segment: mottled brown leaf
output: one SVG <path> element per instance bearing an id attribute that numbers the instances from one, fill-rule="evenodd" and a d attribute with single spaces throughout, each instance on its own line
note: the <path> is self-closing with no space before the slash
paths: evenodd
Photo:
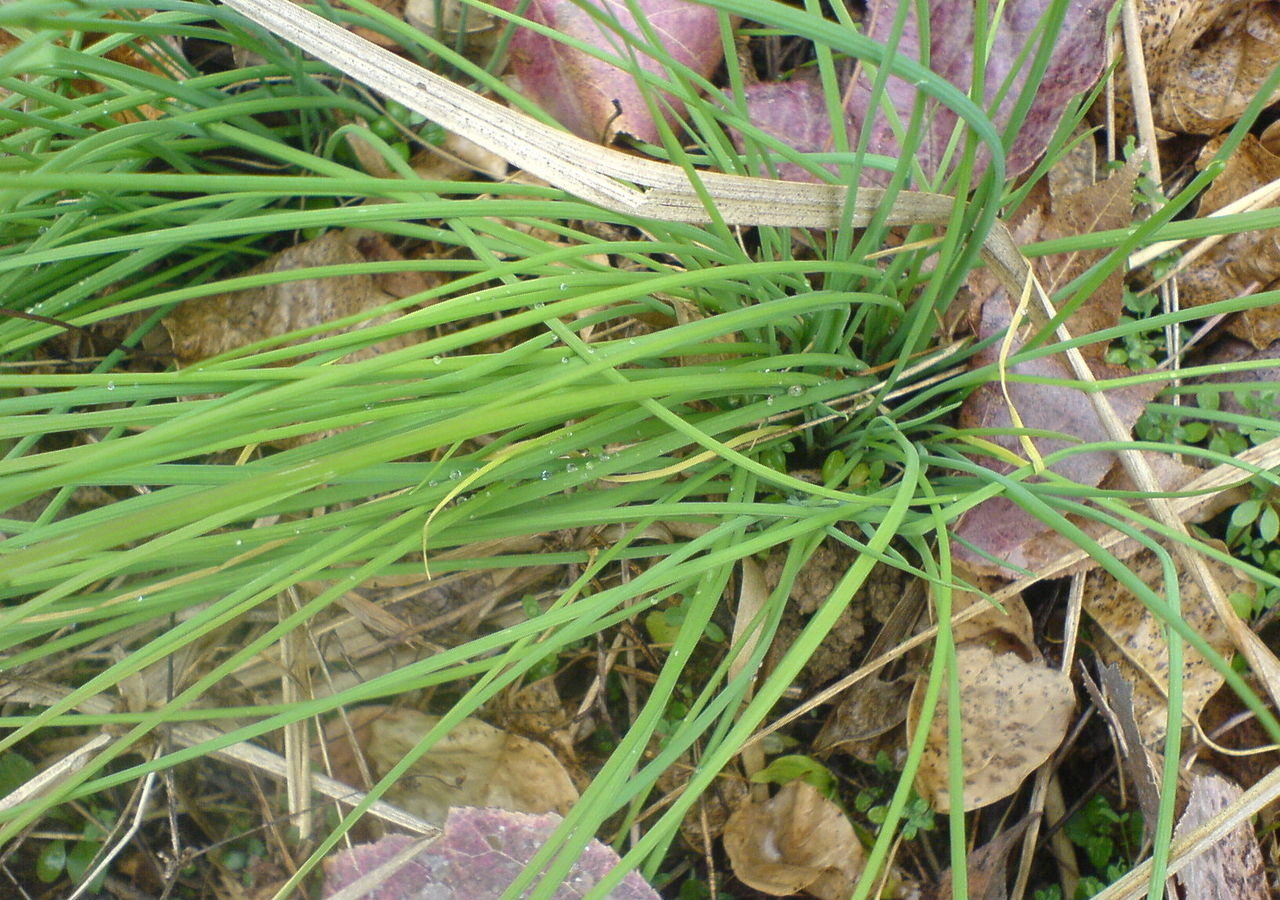
<path id="1" fill-rule="evenodd" d="M 1183 306 L 1197 306 L 1261 290 L 1272 289 L 1280 275 L 1280 228 L 1228 234 L 1179 275 L 1180 298 Z M 1280 158 L 1252 135 L 1247 136 L 1227 161 L 1226 167 L 1200 201 L 1201 216 L 1206 215 L 1280 178 Z M 1280 339 L 1280 307 L 1272 304 L 1230 315 L 1224 324 L 1225 330 L 1260 349 Z M 1205 165 L 1221 145 L 1222 139 L 1214 139 L 1203 149 L 1198 164 Z"/>
<path id="2" fill-rule="evenodd" d="M 432 823 L 443 823 L 450 806 L 496 807 L 524 813 L 567 812 L 579 795 L 561 764 L 544 745 L 500 730 L 474 718 L 466 718 L 432 746 L 387 793 L 384 798 Z M 418 744 L 439 719 L 410 709 L 372 706 L 355 709 L 348 714 L 358 745 L 351 747 L 342 722 L 335 720 L 325 731 L 337 778 L 352 784 L 360 784 L 354 753 L 363 753 L 375 778 L 385 774 Z"/>
<path id="3" fill-rule="evenodd" d="M 904 676 L 887 682 L 878 678 L 868 678 L 853 687 L 835 708 L 824 724 L 815 741 L 815 751 L 845 750 L 850 745 L 869 740 L 884 734 L 905 721 L 907 704 L 913 688 L 915 678 Z"/>
<path id="4" fill-rule="evenodd" d="M 311 328 L 382 307 L 401 296 L 426 289 L 429 284 L 420 273 L 397 273 L 380 279 L 368 274 L 321 277 L 301 277 L 297 280 L 190 300 L 182 304 L 162 321 L 171 336 L 176 358 L 182 366 L 268 338 L 307 328 Z M 244 275 L 399 258 L 385 239 L 365 231 L 335 230 L 280 252 Z M 415 341 L 410 334 L 352 354 L 346 359 L 353 362 Z M 349 331 L 393 320 L 399 314 L 387 313 L 338 330 Z"/>
<path id="5" fill-rule="evenodd" d="M 965 812 L 983 807 L 1012 794 L 1029 774 L 1046 761 L 1062 742 L 1069 725 L 1074 699 L 1069 677 L 1036 661 L 1029 662 L 1015 652 L 996 653 L 983 644 L 971 643 L 956 647 L 960 684 Z M 947 704 L 944 694 L 932 719 L 917 781 L 918 790 L 941 812 L 949 812 L 953 803 L 949 787 L 949 757 L 947 731 Z M 922 678 L 917 681 L 908 716 L 909 734 L 917 730 L 926 681 Z"/>
<path id="6" fill-rule="evenodd" d="M 1237 121 L 1280 60 L 1280 6 L 1273 2 L 1243 2 L 1229 5 L 1213 16 L 1215 4 L 1204 4 L 1186 21 L 1200 32 L 1193 41 L 1163 56 L 1162 63 L 1155 71 L 1153 115 L 1157 125 L 1170 131 L 1206 135 L 1215 134 Z M 1280 99 L 1278 90 L 1268 102 Z"/>
<path id="7" fill-rule="evenodd" d="M 1038 240 L 1049 240 L 1128 227 L 1133 220 L 1133 191 L 1141 168 L 1136 158 L 1100 182 L 1074 191 L 1054 193 L 1049 213 L 1045 216 Z M 1123 268 L 1118 266 L 1067 321 L 1067 329 L 1072 336 L 1081 337 L 1117 325 L 1123 311 Z M 1100 261 L 1107 254 L 1104 249 L 1060 254 L 1038 260 L 1037 272 L 1047 291 L 1052 292 L 1066 285 Z M 1095 342 L 1080 348 L 1087 356 L 1100 357 L 1107 349 L 1108 344 Z"/>
<path id="8" fill-rule="evenodd" d="M 774 896 L 787 896 L 804 891 L 824 900 L 847 900 L 864 865 L 864 852 L 848 820 L 838 807 L 805 781 L 792 781 L 782 787 L 774 797 L 762 804 L 748 799 L 730 818 L 725 827 L 723 841 L 735 875 L 750 887 Z"/>
<path id="9" fill-rule="evenodd" d="M 1006 876 L 1007 862 L 1010 854 L 1034 818 L 1029 815 L 994 837 L 986 844 L 969 853 L 966 860 L 968 896 L 970 900 L 1003 900 L 1007 897 Z M 953 870 L 949 868 L 942 873 L 932 891 L 926 893 L 927 900 L 953 900 L 952 886 Z"/>
<path id="10" fill-rule="evenodd" d="M 1133 715 L 1145 746 L 1158 752 L 1166 732 L 1169 673 L 1168 637 L 1162 621 L 1105 571 L 1099 569 L 1087 575 L 1083 608 L 1094 619 L 1100 634 L 1095 648 L 1100 658 L 1117 666 L 1125 680 L 1133 684 Z M 1178 579 L 1182 619 L 1202 635 L 1219 654 L 1229 657 L 1234 649 L 1229 635 L 1193 577 L 1180 570 Z M 1187 722 L 1197 721 L 1205 704 L 1222 685 L 1223 677 L 1191 645 L 1185 645 L 1182 676 L 1183 712 Z M 1155 554 L 1147 549 L 1130 560 L 1128 567 L 1160 596 L 1166 596 L 1161 566 Z M 1211 559 L 1204 560 L 1226 594 L 1238 591 L 1253 594 L 1253 583 L 1234 568 Z"/>

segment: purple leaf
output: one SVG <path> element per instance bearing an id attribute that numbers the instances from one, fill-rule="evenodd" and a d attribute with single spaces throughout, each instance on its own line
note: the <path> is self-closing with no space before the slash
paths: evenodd
<path id="1" fill-rule="evenodd" d="M 1108 3 L 1103 0 L 1072 0 L 1043 82 L 1007 156 L 1007 177 L 1015 177 L 1029 169 L 1043 153 L 1070 96 L 1090 88 L 1101 74 L 1105 58 L 1104 18 Z M 802 152 L 831 151 L 831 125 L 819 86 L 798 80 L 783 84 L 758 84 L 747 88 L 747 105 L 753 124 Z M 966 93 L 970 86 L 974 37 L 973 4 L 967 0 L 931 0 L 929 67 Z M 985 73 L 985 106 L 994 104 L 998 90 L 1029 40 L 1049 0 L 1011 0 L 1002 7 Z M 914 155 L 928 178 L 935 178 L 943 162 L 958 116 L 935 100 L 927 99 L 924 114 L 927 125 Z M 868 117 L 873 79 L 866 69 L 860 66 L 858 80 L 842 88 L 847 98 L 846 123 L 852 146 Z M 896 159 L 902 151 L 892 127 L 882 111 L 873 118 L 867 151 Z M 884 90 L 903 128 L 909 121 L 916 98 L 916 86 L 891 76 Z M 879 0 L 868 9 L 868 35 L 882 42 L 889 40 L 898 3 Z M 914 59 L 920 59 L 920 39 L 914 4 L 910 7 L 895 53 Z M 998 128 L 1005 128 L 1026 80 L 1025 66 L 1017 71 L 993 118 Z M 817 180 L 796 165 L 782 166 L 783 178 L 805 181 Z M 862 178 L 868 184 L 885 183 L 889 173 L 868 167 Z M 990 162 L 989 151 L 981 147 L 975 175 L 980 176 Z"/>
<path id="2" fill-rule="evenodd" d="M 1064 438 L 1034 437 L 1035 447 L 1042 457 L 1081 443 L 1105 442 L 1110 437 L 1086 393 L 1070 385 L 1008 381 L 1008 398 L 995 381 L 982 385 L 967 398 L 960 411 L 960 427 L 979 429 L 1010 429 L 1013 424 L 1009 404 L 1013 404 L 1025 427 L 1068 435 Z M 998 559 L 1025 568 L 1035 542 L 1050 531 L 1050 527 L 1002 495 L 985 500 L 960 518 L 954 533 Z M 1111 450 L 1079 452 L 1053 463 L 1052 471 L 1080 485 L 1097 486 L 1116 461 Z M 1121 421 L 1130 429 L 1159 389 L 1156 383 L 1109 389 L 1106 394 Z M 1009 374 L 1072 381 L 1074 377 L 1065 360 L 1056 354 L 1009 365 Z M 1006 297 L 998 294 L 984 303 L 976 336 L 981 340 L 1004 331 L 1011 324 L 1012 312 Z M 1020 439 L 1010 434 L 985 435 L 986 439 L 1021 457 L 1025 455 Z M 1093 361 L 1090 368 L 1100 381 L 1129 375 L 1129 370 Z M 996 343 L 975 356 L 971 364 L 974 368 L 999 362 L 1000 347 Z M 957 544 L 956 555 L 985 573 L 989 564 L 966 547 Z M 999 473 L 1010 473 L 1015 467 L 1001 461 L 983 458 L 982 464 Z M 1011 354 L 1022 348 L 1021 340 L 1012 341 Z"/>
<path id="3" fill-rule="evenodd" d="M 766 133 L 777 138 L 800 152 L 829 152 L 834 149 L 831 125 L 821 86 L 813 81 L 799 79 L 785 83 L 760 83 L 747 86 L 745 90 L 747 109 L 752 123 Z M 820 180 L 803 167 L 790 163 L 776 163 L 777 176 L 783 180 L 814 183 Z M 850 145 L 856 144 L 856 130 L 852 118 L 846 117 L 846 130 Z M 768 168 L 762 166 L 761 171 L 751 173 L 768 177 L 772 174 Z M 826 168 L 834 174 L 838 169 L 834 164 L 826 164 Z M 742 150 L 740 135 L 734 133 L 735 143 Z"/>
<path id="4" fill-rule="evenodd" d="M 607 141 L 620 132 L 655 143 L 659 133 L 642 94 L 629 72 L 572 47 L 519 26 L 510 44 L 510 63 L 525 95 L 549 112 L 573 133 L 592 141 Z M 716 10 L 682 0 L 638 0 L 637 4 L 667 52 L 678 62 L 707 78 L 721 62 L 723 50 Z M 625 59 L 628 51 L 622 39 L 570 0 L 531 0 L 524 15 L 529 19 Z M 643 39 L 643 33 L 624 0 L 594 0 L 595 6 L 617 19 L 622 29 Z M 661 75 L 665 72 L 656 60 L 637 50 L 636 55 L 643 70 Z M 497 7 L 514 12 L 520 0 L 495 0 Z M 678 112 L 683 108 L 668 96 Z"/>
<path id="5" fill-rule="evenodd" d="M 451 808 L 442 835 L 405 864 L 386 874 L 365 896 L 373 900 L 497 900 L 562 822 L 560 815 L 529 815 L 500 809 Z M 415 844 L 415 838 L 393 834 L 371 844 L 363 844 L 334 855 L 327 862 L 323 896 L 330 897 Z M 597 840 L 592 839 L 553 896 L 555 900 L 579 900 L 620 862 L 618 855 Z M 633 870 L 607 896 L 608 900 L 660 900 L 656 892 Z"/>
<path id="6" fill-rule="evenodd" d="M 1071 0 L 1041 86 L 1007 156 L 1007 177 L 1027 172 L 1043 152 L 1069 98 L 1093 86 L 1105 64 L 1105 16 L 1110 3 L 1097 0 Z M 968 0 L 930 0 L 930 32 L 929 67 L 966 93 L 970 89 L 974 42 L 974 5 Z M 989 108 L 1049 5 L 1049 0 L 1012 0 L 1000 7 L 1001 17 L 993 23 L 994 37 L 985 72 L 984 105 Z M 929 177 L 936 175 L 958 116 L 932 100 L 925 110 L 930 129 L 915 156 Z M 889 39 L 898 6 L 897 1 L 876 0 L 868 11 L 868 35 L 883 42 Z M 1006 126 L 1027 78 L 1025 61 L 992 117 L 998 129 Z M 886 90 L 901 121 L 907 123 L 915 100 L 915 87 L 891 77 Z M 877 116 L 869 151 L 895 157 L 901 154 L 895 137 L 882 116 Z M 911 4 L 897 53 L 920 59 L 918 24 Z M 865 70 L 854 92 L 853 111 L 866 111 L 871 81 Z M 979 176 L 990 158 L 980 156 Z"/>

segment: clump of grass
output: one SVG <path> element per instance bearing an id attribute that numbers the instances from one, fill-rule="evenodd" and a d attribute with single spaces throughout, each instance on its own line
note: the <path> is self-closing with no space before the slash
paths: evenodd
<path id="1" fill-rule="evenodd" d="M 626 845 L 625 865 L 654 876 L 664 865 L 683 817 L 765 719 L 878 561 L 950 587 L 949 524 L 1002 482 L 970 464 L 946 416 L 985 371 L 944 379 L 888 404 L 884 399 L 911 385 L 907 359 L 964 360 L 939 348 L 934 329 L 975 257 L 962 234 L 897 255 L 887 267 L 864 258 L 886 240 L 883 228 L 795 243 L 784 229 L 761 229 L 750 250 L 730 229 L 634 220 L 589 206 L 550 187 L 421 180 L 405 165 L 393 133 L 360 125 L 386 118 L 376 102 L 220 7 L 176 0 L 143 17 L 100 3 L 14 2 L 0 7 L 0 21 L 24 41 L 0 61 L 1 286 L 13 315 L 0 319 L 0 504 L 0 671 L 22 702 L 1 720 L 0 761 L 53 737 L 106 728 L 111 742 L 76 772 L 0 815 L 0 842 L 56 816 L 238 741 L 260 739 L 350 704 L 444 690 L 455 700 L 404 765 L 543 661 L 660 606 L 671 637 L 655 678 L 561 831 L 540 897 L 607 819 L 625 832 L 652 798 L 659 774 L 697 746 L 685 791 Z M 231 679 L 246 664 L 334 613 L 345 592 L 372 579 L 545 564 L 543 553 L 458 554 L 518 535 L 611 529 L 605 547 L 567 546 L 553 555 L 573 576 L 539 613 L 326 696 L 269 704 L 248 701 Z M 175 305 L 277 281 L 413 269 L 441 276 L 438 286 L 360 315 L 394 319 L 354 330 L 351 321 L 263 339 L 182 370 L 154 363 L 147 347 Z M 314 230 L 356 226 L 440 251 L 429 258 L 247 275 L 254 262 Z M 740 560 L 772 550 L 785 554 L 784 574 L 755 622 L 749 660 L 729 674 L 744 641 L 689 676 Z M 824 538 L 852 547 L 860 555 L 767 679 L 751 684 L 805 561 Z M 897 833 L 925 821 L 910 785 L 922 748 L 915 745 L 893 790 L 878 798 L 872 865 L 856 896 L 867 897 Z M 703 161 L 725 157 L 727 124 L 744 124 L 685 86 Z M 246 51 L 261 63 L 212 73 L 199 70 L 162 35 Z M 398 766 L 320 839 L 289 885 L 297 885 L 394 777 Z M 181 746 L 163 737 L 173 725 L 233 723 L 224 737 Z M 339 133 L 358 133 L 383 155 L 390 176 L 366 172 Z M 1030 502 L 1058 527 L 1077 496 L 1038 492 Z M 719 6 L 766 25 L 778 18 L 773 4 L 747 0 Z M 118 703 L 138 678 L 165 688 L 140 709 Z M 447 54 L 431 40 L 403 27 L 390 29 L 416 55 Z M 964 872 L 964 816 L 950 817 L 951 866 Z M 666 544 L 649 541 L 647 528 L 662 521 L 697 525 Z M 934 657 L 931 701 L 943 690 L 946 629 Z M 800 459 L 829 461 L 816 482 L 792 474 Z M 817 41 L 818 65 L 855 49 Z M 972 183 L 972 153 L 962 154 L 952 184 Z M 398 350 L 368 355 L 375 343 L 426 334 Z M 152 62 L 149 70 L 112 59 L 125 46 Z M 1134 319 L 1111 336 L 1140 339 L 1149 323 Z M 904 136 L 904 166 L 921 133 L 914 119 Z M 697 82 L 679 72 L 668 89 Z M 386 31 L 385 19 L 350 14 Z M 591 222 L 616 226 L 608 239 Z"/>

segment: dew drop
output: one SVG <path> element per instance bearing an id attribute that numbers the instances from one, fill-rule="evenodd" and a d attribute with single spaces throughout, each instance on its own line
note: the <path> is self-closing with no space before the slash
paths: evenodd
<path id="1" fill-rule="evenodd" d="M 562 364 L 567 364 L 569 363 L 569 359 L 566 355 L 566 357 L 561 357 L 560 362 Z"/>
<path id="2" fill-rule="evenodd" d="M 769 396 L 764 401 L 766 406 L 771 406 L 775 404 L 775 399 L 773 396 Z"/>
<path id="3" fill-rule="evenodd" d="M 456 481 L 460 480 L 462 476 L 462 471 L 455 469 L 450 472 L 449 477 L 451 481 Z"/>
<path id="4" fill-rule="evenodd" d="M 108 381 L 106 385 L 106 390 L 110 391 L 114 391 L 116 387 L 115 381 Z"/>
<path id="5" fill-rule="evenodd" d="M 801 385 L 793 385 L 788 388 L 788 394 L 792 396 L 799 396 L 803 394 L 804 390 Z"/>
<path id="6" fill-rule="evenodd" d="M 436 355 L 432 357 L 432 363 L 436 365 L 441 365 L 443 361 L 442 357 L 440 355 Z"/>
<path id="7" fill-rule="evenodd" d="M 567 284 L 563 282 L 562 281 L 559 285 L 559 290 L 563 291 L 567 289 Z"/>
<path id="8" fill-rule="evenodd" d="M 551 472 L 548 470 L 543 470 L 540 475 L 540 479 L 544 481 L 549 480 L 551 476 Z"/>
<path id="9" fill-rule="evenodd" d="M 576 472 L 578 468 L 577 464 L 571 463 L 567 463 L 565 469 L 566 467 L 566 472 Z"/>

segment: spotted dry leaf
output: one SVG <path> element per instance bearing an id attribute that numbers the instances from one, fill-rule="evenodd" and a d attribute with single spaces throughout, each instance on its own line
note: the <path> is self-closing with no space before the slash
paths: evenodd
<path id="1" fill-rule="evenodd" d="M 1134 717 L 1145 746 L 1158 751 L 1166 733 L 1169 674 L 1168 639 L 1165 627 L 1134 595 L 1103 570 L 1096 570 L 1087 575 L 1083 606 L 1099 628 L 1096 650 L 1103 661 L 1117 665 L 1126 680 L 1134 685 L 1133 704 Z M 1233 652 L 1233 643 L 1210 603 L 1189 573 L 1179 572 L 1182 618 L 1220 654 L 1227 657 Z M 1186 643 L 1182 676 L 1184 716 L 1188 722 L 1196 721 L 1208 700 L 1222 686 L 1223 678 L 1198 651 Z M 1130 561 L 1130 569 L 1160 596 L 1164 596 L 1162 568 L 1154 553 L 1145 550 Z M 1205 559 L 1209 569 L 1227 595 L 1235 591 L 1253 593 L 1253 583 L 1231 567 L 1211 559 Z"/>
<path id="2" fill-rule="evenodd" d="M 399 298 L 427 289 L 432 283 L 419 272 L 400 272 L 374 276 L 366 273 L 333 277 L 311 277 L 304 274 L 296 280 L 187 300 L 162 321 L 172 339 L 176 360 L 183 366 L 257 342 L 379 309 Z M 329 231 L 317 238 L 282 251 L 242 275 L 251 275 L 402 258 L 380 234 L 351 229 Z M 419 337 L 410 333 L 349 355 L 344 361 L 354 361 L 414 343 Z M 349 331 L 391 321 L 399 314 L 390 312 L 335 331 Z"/>
<path id="3" fill-rule="evenodd" d="M 1180 298 L 1183 306 L 1197 306 L 1253 292 L 1272 289 L 1280 276 L 1280 227 L 1227 235 L 1179 275 Z M 1227 160 L 1226 167 L 1204 195 L 1200 204 L 1201 216 L 1207 215 L 1280 178 L 1280 156 L 1252 135 L 1246 135 L 1239 147 Z M 1280 307 L 1270 304 L 1229 316 L 1223 326 L 1228 332 L 1260 349 L 1280 339 Z M 1209 142 L 1199 156 L 1198 166 L 1206 166 L 1224 140 L 1220 138 Z"/>
<path id="4" fill-rule="evenodd" d="M 803 891 L 825 900 L 847 900 L 864 866 L 864 852 L 849 821 L 839 807 L 808 783 L 797 780 L 784 785 L 774 797 L 761 803 L 749 799 L 731 816 L 724 829 L 723 841 L 735 875 L 750 887 L 774 896 L 789 896 Z"/>
<path id="5" fill-rule="evenodd" d="M 952 594 L 953 615 L 963 612 L 975 604 L 985 607 L 983 611 L 953 627 L 953 638 L 957 645 L 968 643 L 980 643 L 997 652 L 1013 651 L 1029 661 L 1039 661 L 1041 657 L 1034 641 L 1034 623 L 1021 596 L 1012 597 L 998 608 L 985 594 L 955 589 Z M 976 576 L 962 564 L 956 564 L 954 577 L 964 580 L 990 595 L 1004 586 L 1005 582 L 997 578 Z"/>
<path id="6" fill-rule="evenodd" d="M 1084 187 L 1054 192 L 1037 240 L 1050 240 L 1128 227 L 1133 219 L 1133 192 L 1140 170 L 1139 161 L 1135 158 L 1103 180 Z M 1118 325 L 1123 311 L 1123 267 L 1116 267 L 1107 278 L 1067 320 L 1067 330 L 1076 338 Z M 1066 285 L 1102 260 L 1108 251 L 1099 249 L 1059 254 L 1041 258 L 1037 263 L 1037 272 L 1047 290 L 1053 291 Z M 1102 357 L 1110 343 L 1096 341 L 1079 349 L 1091 358 Z"/>
<path id="7" fill-rule="evenodd" d="M 387 800 L 432 823 L 442 824 L 450 807 L 491 807 L 526 813 L 567 813 L 579 795 L 562 765 L 544 745 L 497 729 L 477 719 L 467 717 L 433 745 L 385 794 Z M 342 720 L 335 720 L 325 729 L 329 757 L 339 779 L 355 785 L 361 782 L 354 753 L 363 753 L 373 777 L 380 778 L 410 752 L 440 720 L 410 709 L 370 705 L 351 711 L 347 716 L 356 737 L 357 747 L 351 746 Z"/>
<path id="8" fill-rule="evenodd" d="M 1261 848 L 1251 826 L 1247 818 L 1222 840 L 1189 862 L 1175 877 L 1182 886 L 1185 897 L 1197 900 L 1267 900 L 1269 893 Z M 1175 830 L 1174 840 L 1182 839 L 1222 810 L 1242 794 L 1241 788 L 1217 773 L 1197 776 L 1192 785 L 1186 809 Z"/>
<path id="9" fill-rule="evenodd" d="M 1180 52 L 1166 54 L 1157 73 L 1159 89 L 1154 92 L 1153 116 L 1157 126 L 1176 132 L 1210 135 L 1218 133 L 1238 120 L 1280 60 L 1280 6 L 1273 2 L 1238 2 L 1220 7 L 1220 15 L 1213 16 L 1211 10 L 1217 4 L 1206 4 L 1187 21 L 1200 34 L 1187 46 L 1169 48 Z M 1279 91 L 1272 95 L 1269 102 L 1280 99 Z"/>
<path id="10" fill-rule="evenodd" d="M 1069 726 L 1074 700 L 1070 679 L 1064 674 L 1011 651 L 998 653 L 981 644 L 972 643 L 956 647 L 963 728 L 963 810 L 968 811 L 986 806 L 1013 793 L 1033 770 L 1042 765 L 1061 743 Z M 944 695 L 930 723 L 926 746 L 917 778 L 917 787 L 939 812 L 949 812 L 953 805 L 949 787 L 949 759 L 947 735 L 947 706 Z M 920 679 L 913 694 L 908 716 L 908 733 L 915 733 L 927 681 Z"/>

